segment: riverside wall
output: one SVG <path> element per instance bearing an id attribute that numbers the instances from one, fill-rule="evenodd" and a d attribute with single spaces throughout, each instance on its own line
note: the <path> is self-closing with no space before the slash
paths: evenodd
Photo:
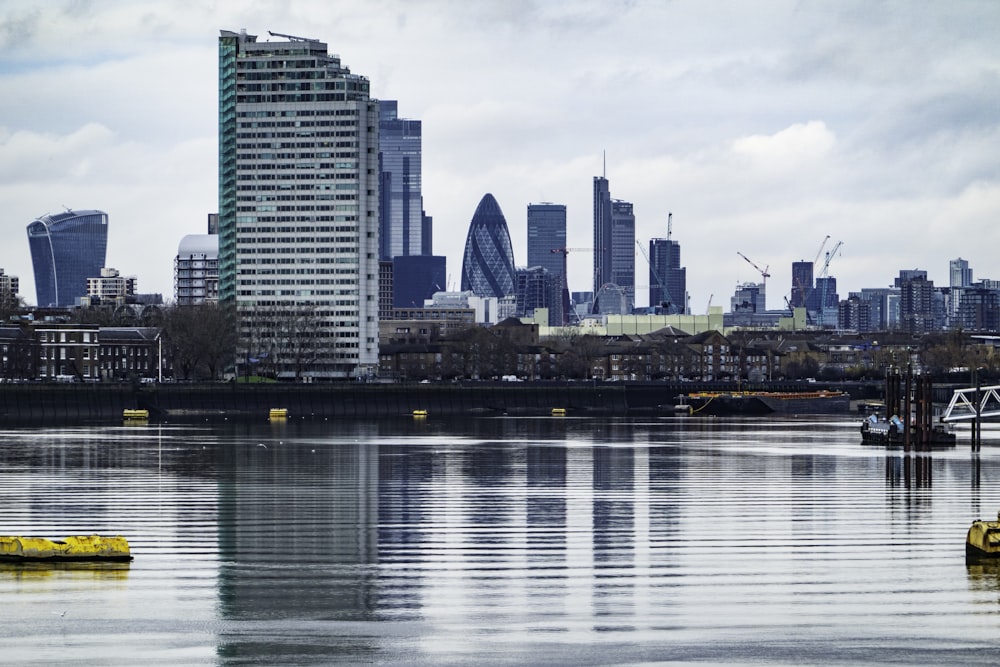
<path id="1" fill-rule="evenodd" d="M 411 415 L 415 410 L 426 410 L 429 415 L 520 415 L 549 414 L 554 407 L 564 409 L 568 415 L 673 414 L 680 395 L 698 391 L 729 391 L 763 389 L 734 383 L 608 382 L 581 381 L 577 382 L 479 382 L 415 384 L 344 383 L 330 384 L 253 384 L 223 383 L 185 384 L 50 384 L 42 383 L 0 384 L 0 423 L 33 422 L 88 422 L 121 420 L 125 409 L 147 409 L 152 420 L 266 419 L 271 408 L 286 408 L 292 418 L 357 418 Z M 765 388 L 774 391 L 811 391 L 820 388 L 837 388 L 850 391 L 854 399 L 872 399 L 880 397 L 880 383 L 842 385 L 785 383 Z"/>

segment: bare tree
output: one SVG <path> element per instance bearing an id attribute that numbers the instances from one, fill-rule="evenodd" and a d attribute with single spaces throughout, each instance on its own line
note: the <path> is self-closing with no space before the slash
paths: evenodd
<path id="1" fill-rule="evenodd" d="M 210 303 L 192 305 L 176 305 L 161 312 L 164 339 L 168 354 L 174 368 L 185 380 L 206 377 L 211 380 L 218 379 L 222 370 L 232 362 L 238 339 L 234 312 L 231 307 Z"/>

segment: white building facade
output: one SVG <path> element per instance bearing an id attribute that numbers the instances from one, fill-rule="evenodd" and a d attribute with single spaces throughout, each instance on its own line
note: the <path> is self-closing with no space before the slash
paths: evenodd
<path id="1" fill-rule="evenodd" d="M 271 33 L 270 41 L 259 42 L 254 35 L 222 31 L 219 44 L 219 300 L 238 307 L 244 365 L 265 358 L 273 375 L 288 379 L 318 380 L 368 376 L 376 371 L 378 359 L 378 296 L 379 104 L 370 98 L 368 79 L 352 73 L 318 40 Z"/>
<path id="2" fill-rule="evenodd" d="M 184 236 L 179 244 L 174 264 L 174 300 L 179 305 L 193 305 L 203 303 L 214 303 L 218 301 L 218 285 L 219 281 L 218 260 L 218 234 L 194 234 Z"/>

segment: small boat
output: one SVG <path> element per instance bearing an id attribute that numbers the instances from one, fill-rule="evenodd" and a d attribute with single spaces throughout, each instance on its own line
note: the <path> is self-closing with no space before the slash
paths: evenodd
<path id="1" fill-rule="evenodd" d="M 863 420 L 860 430 L 863 444 L 886 445 L 903 445 L 906 425 L 898 415 L 893 415 L 887 420 L 880 419 L 873 415 Z M 935 446 L 953 446 L 957 443 L 955 434 L 944 425 L 934 425 L 931 430 L 928 444 Z M 921 442 L 919 430 L 911 426 L 910 439 L 911 443 L 916 444 Z"/>
<path id="2" fill-rule="evenodd" d="M 72 536 L 59 540 L 36 537 L 8 536 L 0 536 L 0 561 L 15 562 L 53 562 L 76 561 L 128 561 L 132 560 L 129 544 L 125 538 L 120 536 L 108 537 L 91 535 L 87 536 Z"/>
<path id="3" fill-rule="evenodd" d="M 1000 513 L 997 521 L 988 521 L 978 520 L 973 522 L 967 534 L 966 551 L 966 563 L 973 563 L 983 560 L 1000 558 Z"/>

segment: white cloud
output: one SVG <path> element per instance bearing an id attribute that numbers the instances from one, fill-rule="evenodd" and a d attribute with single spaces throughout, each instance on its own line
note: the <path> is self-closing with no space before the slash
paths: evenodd
<path id="1" fill-rule="evenodd" d="M 826 156 L 836 145 L 836 137 L 822 121 L 810 121 L 793 125 L 771 135 L 757 134 L 735 140 L 732 146 L 734 153 L 748 157 L 755 167 L 786 169 L 795 169 Z"/>

